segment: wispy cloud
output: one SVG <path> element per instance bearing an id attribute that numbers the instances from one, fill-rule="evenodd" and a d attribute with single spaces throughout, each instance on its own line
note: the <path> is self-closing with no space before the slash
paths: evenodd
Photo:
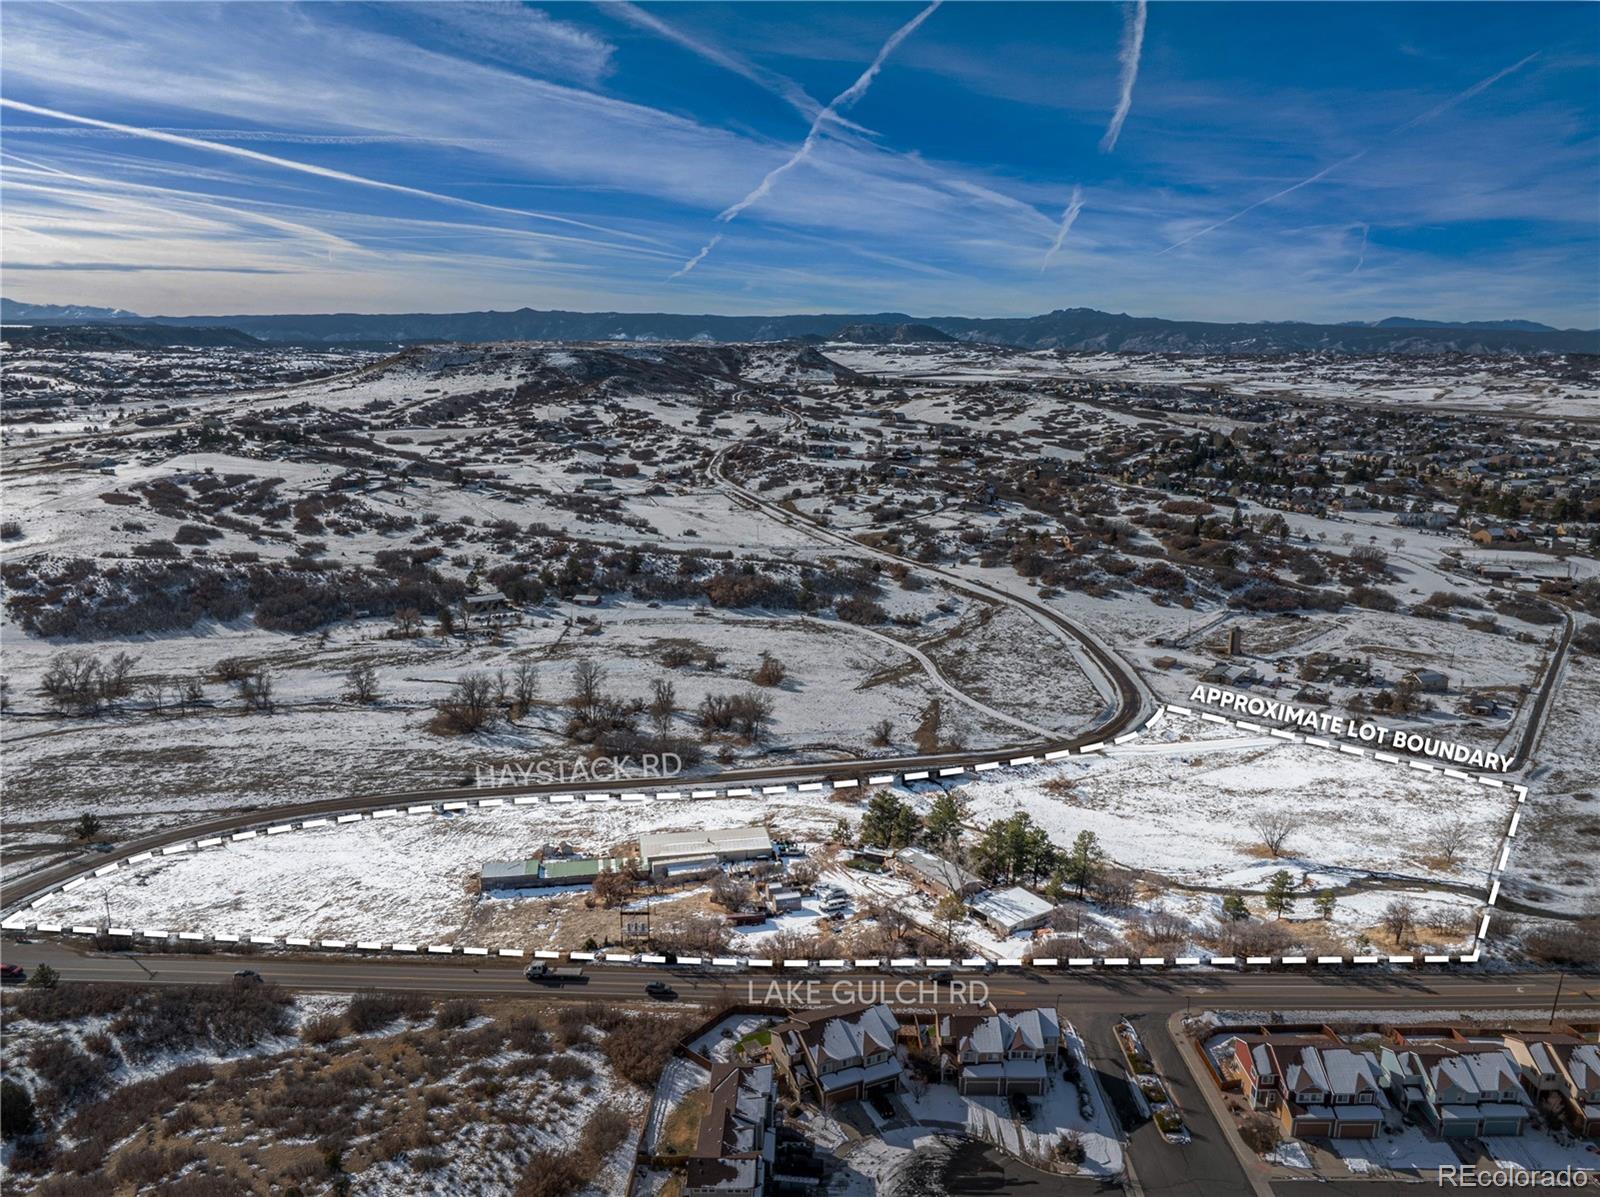
<path id="1" fill-rule="evenodd" d="M 1392 133 L 1400 133 L 1432 120 L 1445 112 L 1474 97 L 1531 62 L 1541 53 L 1536 51 L 1509 66 L 1493 74 L 1397 127 Z"/>
<path id="2" fill-rule="evenodd" d="M 1363 149 L 1340 160 L 1308 177 L 1278 191 L 1167 246 L 1158 252 L 1159 256 L 1186 245 L 1258 209 L 1320 180 L 1365 156 L 1370 150 Z M 1381 143 L 1430 121 L 1449 110 L 1477 95 L 1538 57 L 1538 52 L 1534 52 L 1388 131 L 1379 139 Z"/>
<path id="3" fill-rule="evenodd" d="M 477 57 L 525 72 L 570 79 L 593 86 L 608 73 L 615 47 L 591 31 L 568 22 L 557 20 L 540 10 L 512 0 L 457 0 L 451 3 L 422 3 L 397 6 L 434 35 L 434 41 Z"/>
<path id="4" fill-rule="evenodd" d="M 98 119 L 0 97 L 0 106 L 76 124 L 114 131 L 182 147 L 233 156 L 262 164 L 332 180 L 453 205 L 557 223 L 644 242 L 650 238 L 563 216 L 495 205 L 381 180 L 218 142 Z"/>
<path id="5" fill-rule="evenodd" d="M 738 76 L 781 99 L 809 120 L 814 119 L 824 107 L 792 79 L 754 63 L 724 48 L 695 37 L 626 0 L 617 0 L 600 5 L 603 11 L 636 27 L 649 31 Z"/>
<path id="6" fill-rule="evenodd" d="M 1137 79 L 1147 18 L 1146 0 L 1136 0 L 1125 12 L 1123 35 L 1118 55 L 1120 66 L 1118 101 L 1100 144 L 1101 151 L 1108 153 L 1114 149 L 1131 108 L 1133 90 Z"/>
<path id="7" fill-rule="evenodd" d="M 690 274 L 722 239 L 723 235 L 719 233 L 715 235 L 692 257 L 683 264 L 680 268 L 669 275 L 669 279 L 675 279 Z"/>
<path id="8" fill-rule="evenodd" d="M 1234 222 L 1256 210 L 1305 187 L 1317 182 L 1343 167 L 1365 156 L 1367 151 L 1361 150 L 1325 168 L 1313 175 L 1269 195 L 1165 247 L 1158 253 L 1163 255 L 1188 244 Z"/>
<path id="9" fill-rule="evenodd" d="M 731 221 L 769 194 L 778 180 L 810 156 L 826 124 L 838 114 L 847 111 L 862 98 L 890 55 L 908 37 L 939 7 L 942 0 L 934 0 L 928 6 L 894 32 L 880 49 L 871 63 L 852 84 L 837 96 L 813 118 L 810 128 L 800 146 L 786 161 L 769 171 L 757 185 L 740 200 L 718 214 L 717 220 L 725 223 Z M 701 262 L 720 239 L 720 234 L 702 247 L 679 275 Z"/>
<path id="10" fill-rule="evenodd" d="M 1359 274 L 1364 264 L 1367 249 L 1370 226 L 1363 222 L 1360 226 L 1361 238 L 1356 262 L 1351 272 L 1353 274 Z"/>
<path id="11" fill-rule="evenodd" d="M 1040 266 L 1041 273 L 1047 269 L 1061 248 L 1069 232 L 1083 208 L 1082 187 L 1075 184 L 1069 203 L 1063 212 L 1060 224 L 1053 242 L 1045 254 Z"/>

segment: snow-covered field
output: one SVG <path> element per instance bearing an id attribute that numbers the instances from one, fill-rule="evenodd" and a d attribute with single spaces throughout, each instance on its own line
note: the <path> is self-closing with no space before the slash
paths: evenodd
<path id="1" fill-rule="evenodd" d="M 959 787 L 974 829 L 1024 810 L 1063 848 L 1082 830 L 1094 831 L 1111 861 L 1164 879 L 1179 888 L 1162 900 L 1192 915 L 1213 917 L 1222 890 L 1259 891 L 1280 868 L 1320 888 L 1373 879 L 1399 882 L 1420 896 L 1423 921 L 1441 907 L 1458 907 L 1466 922 L 1478 899 L 1437 886 L 1483 886 L 1511 796 L 1447 779 L 1270 739 L 1222 735 L 1213 725 L 1173 720 L 1147 740 L 1087 758 L 985 776 Z M 530 948 L 582 946 L 585 889 L 475 895 L 472 884 L 483 861 L 525 858 L 543 844 L 567 844 L 580 853 L 622 853 L 642 832 L 766 825 L 773 835 L 818 849 L 838 820 L 859 820 L 863 799 L 840 793 L 824 800 L 792 792 L 763 798 L 553 802 L 356 822 L 258 839 L 155 860 L 89 881 L 43 906 L 38 916 L 68 925 L 103 921 L 143 929 Z M 901 876 L 831 867 L 824 875 L 852 896 L 851 916 L 877 901 L 895 907 L 934 927 L 933 903 Z M 736 949 L 758 955 L 777 933 L 814 931 L 823 913 L 813 900 L 804 908 L 737 931 Z M 1250 825 L 1258 815 L 1287 807 L 1299 821 L 1280 859 L 1263 852 Z M 1026 950 L 1027 934 L 999 938 L 970 918 L 953 930 L 987 955 L 1010 958 Z M 1383 894 L 1375 891 L 1341 898 L 1339 920 L 1353 931 L 1376 924 Z M 661 894 L 658 917 L 697 912 L 700 890 Z M 938 788 L 918 783 L 906 795 L 925 812 Z M 1441 858 L 1440 843 L 1448 833 L 1458 846 L 1454 860 Z"/>
<path id="2" fill-rule="evenodd" d="M 1198 722 L 1172 719 L 1151 736 L 1112 751 L 1017 772 L 989 774 L 961 787 L 978 824 L 1025 810 L 1060 843 L 1069 843 L 1081 830 L 1093 831 L 1112 860 L 1184 883 L 1250 889 L 1281 867 L 1331 882 L 1363 874 L 1446 880 L 1484 885 L 1514 800 L 1513 794 L 1371 760 L 1261 737 L 1185 738 Z M 1296 824 L 1278 860 L 1264 854 L 1252 825 L 1265 814 L 1289 813 Z M 1457 833 L 1461 845 L 1456 862 L 1446 865 L 1436 859 L 1446 832 Z M 1050 794 L 1043 787 L 1054 778 L 1075 783 L 1066 797 Z"/>

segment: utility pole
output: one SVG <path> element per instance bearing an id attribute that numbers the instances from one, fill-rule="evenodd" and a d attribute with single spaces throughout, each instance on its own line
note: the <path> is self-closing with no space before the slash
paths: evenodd
<path id="1" fill-rule="evenodd" d="M 1553 999 L 1549 1021 L 1549 1025 L 1553 1027 L 1554 1022 L 1559 1005 L 1565 974 L 1563 969 L 1558 975 L 1558 982 L 1554 999 Z"/>

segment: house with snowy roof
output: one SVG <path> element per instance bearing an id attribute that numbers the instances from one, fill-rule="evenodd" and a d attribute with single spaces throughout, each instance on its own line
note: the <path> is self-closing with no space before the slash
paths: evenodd
<path id="1" fill-rule="evenodd" d="M 1505 1047 L 1521 1070 L 1523 1086 L 1535 1103 L 1558 1109 L 1573 1134 L 1600 1139 L 1600 1046 L 1567 1032 L 1534 1033 L 1510 1032 L 1505 1035 Z"/>
<path id="2" fill-rule="evenodd" d="M 1043 1094 L 1049 1086 L 1051 1071 L 1062 1045 L 1060 1025 L 1054 1008 L 1036 1008 L 943 1014 L 935 1024 L 942 1073 L 947 1077 L 953 1072 L 960 1093 L 978 1095 Z"/>
<path id="3" fill-rule="evenodd" d="M 772 1064 L 748 1065 L 720 1062 L 713 1065 L 708 1088 L 709 1099 L 694 1149 L 685 1164 L 683 1193 L 688 1197 L 763 1197 L 776 1159 L 776 1137 L 773 1114 L 776 1102 L 777 1074 Z"/>
<path id="4" fill-rule="evenodd" d="M 1235 1037 L 1233 1047 L 1243 1095 L 1252 1107 L 1276 1118 L 1287 1135 L 1298 1138 L 1375 1138 L 1390 1106 L 1385 1096 L 1378 1059 L 1372 1052 L 1349 1048 L 1333 1034 L 1267 1033 Z"/>
<path id="5" fill-rule="evenodd" d="M 861 1100 L 877 1090 L 900 1091 L 905 1083 L 899 1042 L 899 1022 L 888 1004 L 832 1007 L 797 1012 L 772 1030 L 771 1048 L 776 1065 L 787 1074 L 796 1092 L 813 1097 L 825 1109 L 844 1101 Z"/>
<path id="6" fill-rule="evenodd" d="M 1455 1032 L 1442 1036 L 1420 1035 L 1412 1037 L 1396 1032 L 1395 1043 L 1381 1049 L 1379 1057 L 1386 1088 L 1400 1109 L 1418 1116 L 1442 1138 L 1458 1139 L 1522 1135 L 1531 1111 L 1531 1101 L 1523 1085 L 1522 1070 L 1506 1046 L 1496 1039 L 1469 1039 Z"/>

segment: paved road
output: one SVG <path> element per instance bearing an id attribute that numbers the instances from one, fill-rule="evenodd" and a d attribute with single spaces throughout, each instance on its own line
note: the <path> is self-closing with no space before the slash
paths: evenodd
<path id="1" fill-rule="evenodd" d="M 743 971 L 600 963 L 589 966 L 584 983 L 561 987 L 531 985 L 522 975 L 525 961 L 497 958 L 361 956 L 302 957 L 271 951 L 243 954 L 94 953 L 53 941 L 18 943 L 4 942 L 4 960 L 29 968 L 44 961 L 72 980 L 186 984 L 226 981 L 238 967 L 253 967 L 268 978 L 294 990 L 346 992 L 371 988 L 458 995 L 514 994 L 541 1000 L 641 997 L 646 982 L 667 976 L 685 1002 L 763 1001 L 776 986 L 778 1003 L 831 1004 L 837 1000 L 836 986 L 882 986 L 885 1000 L 914 1003 L 925 978 L 893 972 L 750 969 Z M 1166 1015 L 1181 1009 L 1321 1010 L 1326 1009 L 1548 1009 L 1560 983 L 1564 1018 L 1600 1007 L 1600 978 L 1531 974 L 1487 974 L 1466 967 L 1462 971 L 1366 972 L 1325 969 L 1316 972 L 1132 971 L 1121 973 L 1005 969 L 991 975 L 962 974 L 963 981 L 987 983 L 990 998 L 999 1004 L 1059 1005 L 1067 1019 L 1086 1011 Z"/>
<path id="2" fill-rule="evenodd" d="M 623 782 L 604 780 L 497 787 L 464 786 L 354 795 L 256 810 L 236 811 L 123 843 L 115 856 L 81 857 L 0 884 L 0 909 L 10 910 L 87 871 L 127 857 L 194 840 L 301 820 L 409 804 L 555 793 L 615 792 L 621 789 L 680 788 L 847 779 L 865 783 L 868 777 L 1043 754 L 1107 741 L 1136 725 L 1153 704 L 1130 668 L 1093 637 L 1047 606 L 882 550 L 870 548 L 774 506 L 724 477 L 719 467 L 726 448 L 713 459 L 712 476 L 725 487 L 775 520 L 797 527 L 822 540 L 848 546 L 861 553 L 902 563 L 912 570 L 938 576 L 942 584 L 981 598 L 1013 605 L 1083 651 L 1110 682 L 1116 696 L 1106 712 L 1082 733 L 1035 743 L 1004 746 L 984 753 L 942 753 L 890 758 L 862 758 L 725 771 L 691 779 Z"/>

